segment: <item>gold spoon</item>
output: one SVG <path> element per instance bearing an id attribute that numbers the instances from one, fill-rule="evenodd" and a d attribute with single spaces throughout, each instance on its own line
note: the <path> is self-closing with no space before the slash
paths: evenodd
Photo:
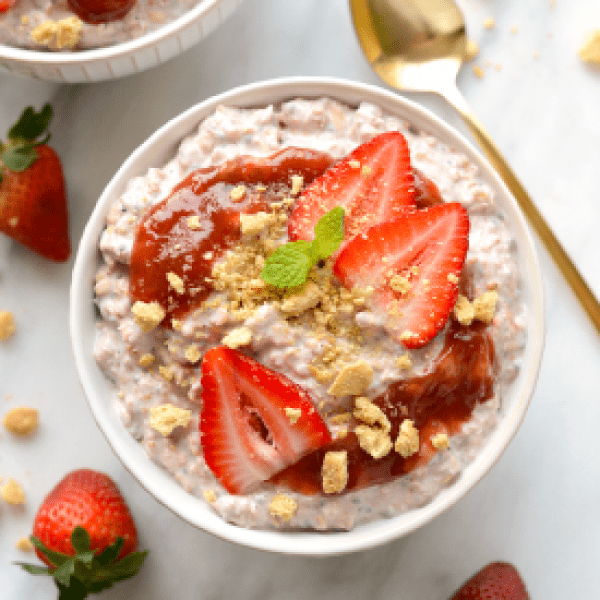
<path id="1" fill-rule="evenodd" d="M 527 193 L 456 86 L 456 77 L 466 54 L 466 33 L 463 15 L 453 0 L 349 0 L 354 26 L 364 53 L 372 68 L 385 83 L 398 90 L 435 92 L 445 98 L 459 113 L 475 138 L 516 199 L 525 215 L 570 285 L 599 332 L 600 328 L 600 304 Z"/>

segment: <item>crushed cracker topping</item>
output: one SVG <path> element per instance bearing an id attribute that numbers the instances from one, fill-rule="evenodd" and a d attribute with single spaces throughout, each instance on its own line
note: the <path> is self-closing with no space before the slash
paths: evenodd
<path id="1" fill-rule="evenodd" d="M 0 310 L 0 341 L 4 341 L 8 339 L 15 333 L 16 329 L 16 325 L 14 319 L 13 313 L 9 311 Z"/>
<path id="2" fill-rule="evenodd" d="M 475 317 L 475 311 L 470 301 L 464 296 L 459 294 L 455 305 L 453 309 L 453 314 L 456 320 L 461 324 L 466 326 L 470 325 Z"/>
<path id="3" fill-rule="evenodd" d="M 227 335 L 222 338 L 221 343 L 226 346 L 232 349 L 236 349 L 241 346 L 245 346 L 249 344 L 252 338 L 252 330 L 247 327 L 243 326 L 232 329 Z"/>
<path id="4" fill-rule="evenodd" d="M 294 196 L 298 195 L 302 188 L 304 181 L 303 176 L 297 175 L 292 175 L 291 178 L 292 187 L 291 185 L 290 196 Z"/>
<path id="5" fill-rule="evenodd" d="M 475 315 L 475 319 L 489 324 L 493 320 L 496 309 L 496 304 L 498 300 L 498 295 L 496 291 L 488 291 L 477 297 L 473 302 L 473 307 Z"/>
<path id="6" fill-rule="evenodd" d="M 239 185 L 232 188 L 230 193 L 230 197 L 234 202 L 240 201 L 243 199 L 246 193 L 246 189 L 245 185 L 241 184 L 243 185 Z"/>
<path id="7" fill-rule="evenodd" d="M 65 48 L 72 49 L 77 45 L 80 39 L 83 23 L 79 18 L 72 16 L 70 17 L 56 21 L 49 19 L 43 22 L 31 31 L 31 36 L 32 40 L 38 43 L 50 47 L 56 46 L 59 49 Z"/>
<path id="8" fill-rule="evenodd" d="M 272 516 L 281 518 L 284 522 L 289 522 L 296 512 L 298 507 L 296 500 L 284 494 L 279 493 L 272 498 L 269 504 L 269 511 Z"/>
<path id="9" fill-rule="evenodd" d="M 399 369 L 403 370 L 407 370 L 412 368 L 413 364 L 408 353 L 404 353 L 406 354 L 400 356 L 396 359 L 396 363 Z"/>
<path id="10" fill-rule="evenodd" d="M 174 377 L 174 373 L 171 367 L 162 365 L 158 367 L 159 371 L 159 372 L 163 378 L 167 381 L 172 381 Z"/>
<path id="11" fill-rule="evenodd" d="M 30 407 L 15 407 L 6 413 L 3 419 L 3 424 L 6 430 L 18 436 L 26 436 L 31 434 L 38 428 L 39 415 L 38 410 Z"/>
<path id="12" fill-rule="evenodd" d="M 404 419 L 400 426 L 399 433 L 394 446 L 395 451 L 405 458 L 407 458 L 419 451 L 419 435 L 418 431 L 414 426 L 414 421 L 408 419 Z"/>
<path id="13" fill-rule="evenodd" d="M 166 276 L 169 284 L 172 289 L 174 289 L 176 293 L 181 295 L 185 293 L 185 288 L 184 284 L 183 279 L 173 272 L 168 272 Z"/>
<path id="14" fill-rule="evenodd" d="M 197 363 L 202 356 L 201 352 L 196 344 L 192 344 L 187 346 L 184 352 L 186 359 L 192 363 Z"/>
<path id="15" fill-rule="evenodd" d="M 150 426 L 164 436 L 171 434 L 174 429 L 178 427 L 186 427 L 191 419 L 191 411 L 186 409 L 182 409 L 171 404 L 167 403 L 150 408 L 151 417 L 150 420 Z"/>
<path id="16" fill-rule="evenodd" d="M 202 227 L 198 214 L 187 218 L 187 224 L 188 228 L 195 230 L 203 228 Z"/>
<path id="17" fill-rule="evenodd" d="M 214 503 L 215 502 L 217 498 L 216 493 L 212 490 L 206 490 L 202 493 L 206 501 L 210 503 Z"/>
<path id="18" fill-rule="evenodd" d="M 347 451 L 328 451 L 325 455 L 322 466 L 322 477 L 323 491 L 328 494 L 337 493 L 343 491 L 347 484 L 348 479 L 347 460 Z"/>
<path id="19" fill-rule="evenodd" d="M 140 301 L 136 301 L 131 309 L 136 323 L 144 332 L 149 332 L 159 325 L 166 315 L 165 311 L 158 302 L 153 302 L 147 303 Z"/>
<path id="20" fill-rule="evenodd" d="M 241 214 L 240 217 L 241 233 L 244 235 L 255 235 L 260 233 L 277 222 L 277 215 L 263 212 L 259 212 L 254 214 Z"/>
<path id="21" fill-rule="evenodd" d="M 12 478 L 11 477 L 6 484 L 0 488 L 0 495 L 5 502 L 14 505 L 20 505 L 25 504 L 26 500 L 25 493 L 21 485 Z"/>
<path id="22" fill-rule="evenodd" d="M 28 553 L 33 551 L 34 547 L 33 543 L 31 542 L 29 538 L 24 536 L 19 539 L 15 544 L 16 548 L 21 551 Z"/>
<path id="23" fill-rule="evenodd" d="M 351 395 L 356 396 L 363 395 L 367 390 L 371 384 L 373 379 L 373 369 L 366 361 L 362 360 L 353 364 L 345 366 L 338 374 L 333 383 L 328 390 L 328 394 L 336 396 L 342 396 Z"/>
<path id="24" fill-rule="evenodd" d="M 287 296 L 283 301 L 280 308 L 283 313 L 296 316 L 304 312 L 317 306 L 321 300 L 321 290 L 314 282 L 307 282 L 300 292 Z"/>
<path id="25" fill-rule="evenodd" d="M 579 58 L 586 63 L 600 66 L 600 29 L 596 29 L 588 35 L 578 53 Z"/>
<path id="26" fill-rule="evenodd" d="M 436 433 L 431 439 L 432 444 L 436 449 L 441 450 L 446 450 L 449 446 L 449 439 L 447 433 Z"/>
<path id="27" fill-rule="evenodd" d="M 393 445 L 389 433 L 381 429 L 367 426 L 368 425 L 357 425 L 354 430 L 359 440 L 360 447 L 374 458 L 377 459 L 384 457 L 389 453 Z"/>
<path id="28" fill-rule="evenodd" d="M 388 432 L 391 430 L 391 425 L 385 413 L 367 397 L 357 397 L 355 400 L 355 408 L 352 415 L 358 420 L 369 425 L 378 425 L 383 431 Z"/>
<path id="29" fill-rule="evenodd" d="M 293 425 L 297 423 L 302 413 L 301 409 L 298 408 L 286 407 L 285 406 L 284 411 L 290 422 Z"/>
<path id="30" fill-rule="evenodd" d="M 140 366 L 145 368 L 149 367 L 153 364 L 155 360 L 155 356 L 153 354 L 149 353 L 145 353 L 140 357 L 139 362 L 138 360 Z"/>

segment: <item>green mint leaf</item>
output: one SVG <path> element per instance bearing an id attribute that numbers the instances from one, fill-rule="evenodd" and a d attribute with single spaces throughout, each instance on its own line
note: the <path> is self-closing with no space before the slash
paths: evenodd
<path id="1" fill-rule="evenodd" d="M 45 546 L 39 539 L 34 536 L 30 536 L 30 540 L 33 544 L 54 566 L 59 567 L 64 563 L 72 557 L 70 557 L 61 553 L 52 551 Z"/>
<path id="2" fill-rule="evenodd" d="M 20 566 L 27 572 L 33 575 L 47 575 L 51 574 L 51 570 L 46 566 L 37 565 L 17 562 L 16 565 Z"/>
<path id="3" fill-rule="evenodd" d="M 344 238 L 345 228 L 345 210 L 341 207 L 336 207 L 321 217 L 314 228 L 315 234 L 315 238 L 312 243 L 311 252 L 317 261 L 331 256 L 339 247 Z"/>
<path id="4" fill-rule="evenodd" d="M 40 136 L 47 132 L 48 127 L 53 114 L 52 108 L 50 104 L 46 104 L 40 112 L 36 112 L 33 107 L 29 107 L 25 108 L 18 121 L 10 129 L 8 135 L 9 139 L 14 140 L 25 140 L 33 142 Z M 45 143 L 48 139 L 47 135 L 45 140 L 40 143 Z"/>
<path id="5" fill-rule="evenodd" d="M 17 145 L 8 147 L 1 157 L 3 163 L 11 172 L 21 172 L 26 169 L 37 159 L 38 155 L 34 147 L 29 143 Z"/>
<path id="6" fill-rule="evenodd" d="M 107 566 L 108 565 L 116 560 L 125 542 L 124 538 L 117 537 L 114 543 L 106 547 L 102 552 L 97 558 L 98 563 L 103 566 Z"/>
<path id="7" fill-rule="evenodd" d="M 71 534 L 71 543 L 77 554 L 83 553 L 87 553 L 90 548 L 90 540 L 89 536 L 87 532 L 84 528 L 80 526 L 76 526 L 73 530 Z"/>
<path id="8" fill-rule="evenodd" d="M 261 273 L 261 278 L 268 283 L 277 287 L 293 287 L 298 286 L 304 283 L 308 274 L 314 263 L 310 254 L 311 243 L 303 240 L 300 241 L 290 242 L 276 249 L 274 253 L 269 256 Z"/>

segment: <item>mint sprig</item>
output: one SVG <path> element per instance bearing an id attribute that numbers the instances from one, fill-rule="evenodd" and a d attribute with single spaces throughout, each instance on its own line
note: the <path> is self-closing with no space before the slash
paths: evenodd
<path id="1" fill-rule="evenodd" d="M 344 238 L 345 226 L 344 221 L 345 213 L 343 207 L 336 207 L 320 218 L 314 228 L 315 236 L 312 242 L 303 240 L 287 243 L 279 247 L 267 258 L 260 276 L 266 282 L 274 286 L 282 288 L 299 286 L 305 282 L 312 267 L 333 254 L 339 247 Z"/>

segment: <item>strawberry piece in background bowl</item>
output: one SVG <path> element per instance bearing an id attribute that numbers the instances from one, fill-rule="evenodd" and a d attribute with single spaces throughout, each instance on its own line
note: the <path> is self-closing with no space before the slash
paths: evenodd
<path id="1" fill-rule="evenodd" d="M 132 155 L 106 189 L 84 233 L 73 275 L 70 324 L 77 367 L 94 416 L 118 456 L 145 488 L 184 519 L 216 535 L 244 545 L 285 553 L 320 555 L 341 553 L 367 548 L 404 535 L 434 518 L 467 493 L 489 470 L 507 446 L 523 418 L 536 381 L 543 341 L 543 309 L 540 275 L 534 248 L 523 218 L 510 195 L 488 163 L 460 136 L 422 108 L 377 88 L 338 80 L 297 78 L 280 80 L 241 88 L 202 103 L 166 125 Z M 495 235 L 495 245 L 511 248 L 509 273 L 514 271 L 518 300 L 527 315 L 526 320 L 520 315 L 512 326 L 504 307 L 483 326 L 497 332 L 498 328 L 517 327 L 520 332 L 513 341 L 523 340 L 520 368 L 505 358 L 500 361 L 500 371 L 491 371 L 502 390 L 502 401 L 496 405 L 497 423 L 473 453 L 474 457 L 449 484 L 445 485 L 423 503 L 387 517 L 380 514 L 347 530 L 319 531 L 301 530 L 302 505 L 289 522 L 269 515 L 270 488 L 260 489 L 267 503 L 253 495 L 251 502 L 256 501 L 258 520 L 245 527 L 234 526 L 217 514 L 228 507 L 251 506 L 243 494 L 238 503 L 235 495 L 226 495 L 216 482 L 203 492 L 195 486 L 195 477 L 187 478 L 187 466 L 182 475 L 189 492 L 165 470 L 148 457 L 147 452 L 155 461 L 169 444 L 200 448 L 202 437 L 198 430 L 202 409 L 199 386 L 191 385 L 191 391 L 180 383 L 198 378 L 204 348 L 221 345 L 221 334 L 233 329 L 207 328 L 207 338 L 189 338 L 186 327 L 194 334 L 192 323 L 185 320 L 171 329 L 154 325 L 149 332 L 141 333 L 132 317 L 129 299 L 123 295 L 123 302 L 106 303 L 112 279 L 98 262 L 98 243 L 119 264 L 126 264 L 132 233 L 107 234 L 107 219 L 118 219 L 118 212 L 110 206 L 125 206 L 123 228 L 129 216 L 140 215 L 147 209 L 140 196 L 139 204 L 127 182 L 153 168 L 169 162 L 174 145 L 196 128 L 199 123 L 214 123 L 210 118 L 221 104 L 229 108 L 220 109 L 221 117 L 240 107 L 266 107 L 259 113 L 263 122 L 276 123 L 281 116 L 293 123 L 309 118 L 301 112 L 308 106 L 334 111 L 347 110 L 348 118 L 364 124 L 338 148 L 337 158 L 341 159 L 362 143 L 374 137 L 373 123 L 379 124 L 382 134 L 386 127 L 402 128 L 410 146 L 419 148 L 411 157 L 417 170 L 433 180 L 446 202 L 461 201 L 456 197 L 461 186 L 453 186 L 451 177 L 436 175 L 436 147 L 445 148 L 460 176 L 475 164 L 482 182 L 473 187 L 466 204 L 471 219 L 470 250 L 459 282 L 455 273 L 450 282 L 458 286 L 459 298 L 476 299 L 496 278 L 476 259 L 485 235 Z M 115 408 L 115 387 L 97 363 L 93 353 L 98 328 L 92 308 L 95 302 L 105 311 L 122 312 L 122 332 L 133 336 L 130 341 L 140 340 L 140 352 L 135 360 L 122 354 L 122 360 L 137 370 L 137 361 L 148 353 L 155 366 L 143 367 L 143 380 L 152 381 L 157 391 L 147 399 L 150 411 L 162 403 L 165 413 L 169 413 L 174 427 L 161 434 L 151 431 L 131 412 L 132 421 L 141 424 L 136 434 L 145 442 L 141 446 L 123 425 Z M 293 376 L 294 382 L 323 396 L 326 407 L 317 409 L 329 419 L 331 415 L 327 408 L 352 410 L 351 400 L 358 388 L 346 388 L 342 385 L 314 383 L 314 377 L 310 373 Z M 261 335 L 272 336 L 277 324 L 264 320 L 264 328 L 259 332 L 253 322 L 243 323 L 234 334 L 243 354 L 255 356 L 259 349 Z M 318 503 L 335 515 L 349 514 L 354 491 L 339 493 L 341 488 L 332 485 L 332 493 L 313 495 L 311 502 Z M 411 364 L 415 375 L 432 362 L 425 354 L 441 355 L 445 330 L 420 350 L 410 350 Z M 268 156 L 280 146 L 259 148 L 251 143 L 251 136 L 244 134 L 238 146 L 228 148 L 221 156 L 221 160 L 247 153 Z M 373 486 L 358 490 L 363 505 L 381 506 L 381 498 L 392 498 L 385 487 Z M 387 385 L 377 371 L 370 385 L 368 373 L 360 367 L 353 374 L 363 377 L 369 397 L 374 400 L 378 390 Z M 279 367 L 273 362 L 286 351 L 283 345 L 282 350 L 263 356 L 265 367 L 290 375 L 284 361 Z M 487 229 L 489 207 L 502 214 L 506 229 Z M 317 289 L 321 270 L 327 268 L 327 259 L 310 265 L 307 276 Z M 420 152 L 419 135 L 412 132 L 427 131 L 427 139 L 438 140 L 430 155 Z M 159 203 L 174 185 L 170 180 L 163 183 L 163 188 L 148 196 L 148 204 Z M 381 331 L 374 311 L 364 311 L 361 323 L 375 331 Z M 457 450 L 455 444 L 449 449 L 441 437 L 434 449 L 438 457 Z M 206 166 L 209 156 L 193 154 L 189 169 Z M 292 340 L 286 344 L 292 353 L 310 351 L 309 345 Z M 332 468 L 343 449 L 327 445 L 323 449 L 330 454 Z M 506 357 L 503 335 L 494 334 L 494 341 L 502 356 Z M 303 134 L 301 130 L 287 127 L 296 147 Z M 418 210 L 430 210 L 423 206 L 439 204 L 438 198 L 427 201 L 418 200 Z M 500 306 L 507 307 L 512 302 L 499 286 Z M 176 160 L 169 167 L 181 179 L 188 173 L 180 171 L 180 163 Z M 256 275 L 248 276 L 248 280 L 261 289 L 259 268 Z M 205 474 L 207 468 L 199 453 L 196 470 Z M 386 433 L 386 421 L 379 417 L 379 425 L 367 425 L 367 429 L 377 427 Z M 478 327 L 459 323 L 456 316 L 450 316 L 448 320 L 463 328 Z M 412 445 L 408 438 L 405 444 L 399 442 L 396 454 Z M 302 250 L 308 257 L 310 244 L 307 240 L 303 240 Z M 97 277 L 96 295 L 87 283 Z M 456 365 L 450 360 L 444 363 L 454 375 Z M 263 516 L 273 530 L 261 529 Z M 270 309 L 261 318 L 265 319 L 279 313 Z M 191 149 L 189 137 L 182 147 L 185 153 Z M 223 269 L 222 276 L 238 275 L 232 270 Z M 322 300 L 309 310 L 323 310 Z M 367 417 L 351 414 L 353 428 L 357 419 Z M 101 359 L 106 362 L 113 353 L 109 350 Z M 355 448 L 358 455 L 365 450 L 357 444 Z M 178 281 L 172 277 L 173 288 L 177 291 Z M 252 519 L 252 511 L 239 513 Z M 253 261 L 253 270 L 264 259 Z M 330 426 L 333 435 L 336 439 L 338 430 Z M 252 329 L 250 342 L 245 328 Z M 342 440 L 334 439 L 330 444 L 342 444 Z M 349 463 L 349 481 L 354 477 Z M 396 349 L 406 348 L 393 341 Z M 197 354 L 190 346 L 202 349 Z M 283 290 L 283 300 L 290 294 Z M 311 455 L 307 455 L 303 460 L 311 461 Z M 487 198 L 494 196 L 493 205 Z M 170 406 L 163 404 L 168 397 Z M 315 100 L 324 97 L 334 100 Z M 470 320 L 463 315 L 464 323 Z"/>

